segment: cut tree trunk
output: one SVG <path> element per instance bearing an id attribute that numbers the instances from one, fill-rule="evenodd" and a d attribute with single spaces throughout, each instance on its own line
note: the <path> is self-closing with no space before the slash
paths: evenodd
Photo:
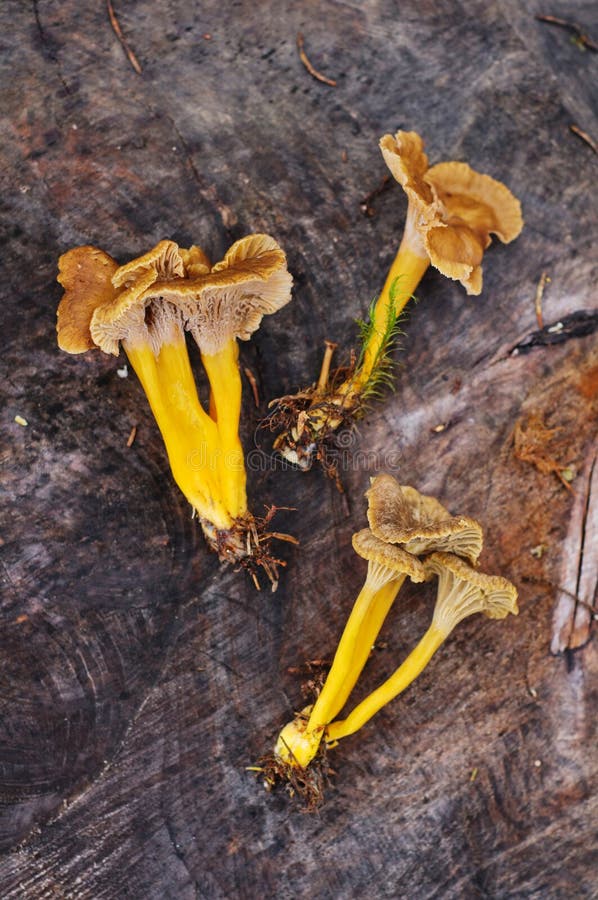
<path id="1" fill-rule="evenodd" d="M 592 632 L 596 586 L 598 320 L 595 203 L 597 155 L 570 125 L 596 139 L 597 55 L 575 43 L 566 29 L 537 21 L 536 14 L 566 15 L 597 40 L 596 6 L 580 0 L 547 8 L 514 0 L 455 2 L 190 3 L 179 0 L 114 3 L 113 13 L 141 71 L 137 72 L 116 35 L 105 3 L 6 0 L 1 9 L 2 331 L 2 450 L 0 679 L 0 892 L 3 898 L 377 897 L 595 897 L 595 680 L 598 658 Z M 243 433 L 253 511 L 277 504 L 277 529 L 295 534 L 302 546 L 281 548 L 287 564 L 277 593 L 257 592 L 245 574 L 222 569 L 207 549 L 170 474 L 159 434 L 135 376 L 118 377 L 125 361 L 96 353 L 71 358 L 55 346 L 56 260 L 70 246 L 93 243 L 124 262 L 167 237 L 220 259 L 230 242 L 252 231 L 270 233 L 284 246 L 295 281 L 294 299 L 241 348 L 241 361 L 256 377 L 261 405 L 256 411 L 251 383 L 245 382 Z M 269 751 L 281 726 L 304 704 L 297 667 L 310 658 L 330 658 L 365 572 L 351 548 L 351 534 L 366 525 L 364 493 L 371 475 L 385 470 L 485 525 L 484 567 L 517 583 L 521 615 L 501 623 L 472 618 L 461 626 L 411 689 L 329 755 L 335 774 L 319 814 L 303 816 L 283 791 L 269 795 L 247 766 Z M 344 495 L 316 468 L 305 475 L 277 464 L 268 432 L 257 427 L 271 400 L 315 381 L 325 338 L 339 343 L 338 364 L 348 361 L 356 330 L 395 253 L 405 216 L 405 197 L 395 183 L 363 204 L 387 174 L 377 140 L 400 127 L 422 133 L 431 162 L 455 158 L 504 181 L 521 200 L 527 226 L 513 246 L 492 245 L 484 260 L 484 293 L 475 299 L 431 269 L 421 284 L 397 350 L 396 391 L 380 399 L 338 451 Z M 404 589 L 364 673 L 357 699 L 389 675 L 427 627 L 433 598 L 431 585 Z M 559 432 L 555 458 L 574 475 L 570 488 L 513 455 L 513 428 L 534 415 Z M 300 59 L 296 41 L 301 31 L 308 60 L 336 86 L 317 81 Z M 539 322 L 534 300 L 542 272 L 548 273 Z"/>

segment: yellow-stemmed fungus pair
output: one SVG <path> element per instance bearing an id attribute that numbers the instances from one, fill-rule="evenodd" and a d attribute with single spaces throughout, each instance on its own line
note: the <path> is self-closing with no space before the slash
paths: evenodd
<path id="1" fill-rule="evenodd" d="M 268 534 L 261 532 L 247 505 L 245 463 L 239 435 L 241 392 L 237 339 L 247 340 L 259 326 L 263 315 L 274 312 L 290 301 L 292 281 L 283 251 L 272 237 L 257 233 L 235 242 L 220 262 L 212 265 L 200 247 L 181 248 L 173 241 L 163 240 L 146 254 L 120 267 L 106 252 L 91 246 L 76 247 L 60 257 L 58 279 L 65 291 L 58 309 L 58 345 L 67 352 L 80 353 L 95 348 L 117 356 L 121 344 L 143 387 L 165 444 L 173 477 L 198 516 L 209 544 L 225 560 L 249 566 L 262 565 L 275 584 L 277 561 L 270 556 L 267 547 Z M 209 410 L 204 409 L 199 399 L 184 334 L 189 331 L 198 346 L 210 386 Z"/>
<path id="2" fill-rule="evenodd" d="M 325 683 L 313 706 L 305 709 L 283 728 L 276 743 L 275 759 L 290 770 L 305 769 L 317 754 L 322 740 L 329 746 L 359 729 L 380 709 L 408 687 L 421 672 L 458 623 L 468 616 L 479 612 L 491 618 L 503 618 L 509 613 L 517 614 L 517 592 L 513 585 L 502 577 L 483 574 L 474 567 L 482 548 L 482 528 L 475 520 L 462 516 L 453 516 L 434 498 L 421 495 L 413 488 L 400 485 L 390 474 L 375 477 L 367 494 L 369 527 L 353 535 L 353 548 L 369 562 L 366 580 L 350 614 Z M 374 643 L 400 588 L 408 576 L 414 583 L 428 580 L 438 576 L 438 593 L 431 624 L 414 650 L 386 681 L 342 719 L 338 719 L 366 663 Z"/>
<path id="3" fill-rule="evenodd" d="M 389 349 L 396 332 L 398 319 L 430 264 L 449 278 L 461 282 L 468 294 L 479 295 L 482 288 L 482 258 L 494 234 L 504 243 L 509 243 L 519 235 L 523 225 L 520 203 L 504 184 L 484 174 L 480 174 L 463 162 L 445 162 L 429 167 L 422 138 L 416 133 L 399 131 L 394 137 L 388 134 L 381 139 L 380 146 L 386 164 L 407 195 L 408 207 L 403 237 L 380 294 L 370 310 L 369 321 L 363 324 L 362 344 L 355 367 L 342 382 L 329 374 L 333 346 L 328 342 L 321 373 L 316 387 L 279 400 L 270 419 L 272 429 L 282 424 L 285 429 L 276 439 L 275 448 L 288 460 L 304 470 L 310 468 L 322 442 L 342 424 L 353 420 L 382 381 L 388 378 Z"/>

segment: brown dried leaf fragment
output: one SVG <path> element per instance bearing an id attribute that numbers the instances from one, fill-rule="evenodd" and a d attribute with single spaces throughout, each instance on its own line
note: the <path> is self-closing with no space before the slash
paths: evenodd
<path id="1" fill-rule="evenodd" d="M 567 465 L 558 461 L 553 455 L 563 448 L 563 441 L 556 440 L 556 436 L 562 429 L 558 427 L 552 428 L 547 428 L 539 415 L 534 413 L 529 416 L 525 421 L 521 419 L 516 422 L 513 435 L 515 457 L 521 461 L 531 463 L 543 474 L 555 474 L 560 481 L 568 490 L 573 490 L 563 474 L 568 469 Z"/>

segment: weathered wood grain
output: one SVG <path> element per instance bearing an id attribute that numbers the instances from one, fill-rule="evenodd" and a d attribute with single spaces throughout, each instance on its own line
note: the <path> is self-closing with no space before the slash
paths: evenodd
<path id="1" fill-rule="evenodd" d="M 512 457 L 512 431 L 518 418 L 533 412 L 565 430 L 566 463 L 589 473 L 597 418 L 595 155 L 568 130 L 572 122 L 596 137 L 596 54 L 580 51 L 565 33 L 535 21 L 536 12 L 563 15 L 598 33 L 594 4 L 580 0 L 546 8 L 535 2 L 445 2 L 201 3 L 165 0 L 113 3 L 123 31 L 143 69 L 137 76 L 111 29 L 105 3 L 7 0 L 0 11 L 2 247 L 2 457 L 0 665 L 0 890 L 4 898 L 381 897 L 592 897 L 596 881 L 596 647 L 593 639 L 566 657 L 550 655 L 553 608 L 583 534 L 571 518 L 577 501 L 557 481 Z M 282 548 L 289 563 L 277 594 L 257 594 L 243 575 L 221 570 L 204 546 L 168 471 L 163 448 L 137 382 L 116 375 L 124 359 L 60 354 L 55 345 L 56 259 L 70 245 L 93 242 L 124 261 L 163 237 L 198 243 L 217 258 L 232 240 L 254 229 L 272 233 L 286 249 L 296 285 L 293 303 L 267 321 L 241 353 L 266 401 L 314 379 L 325 337 L 347 347 L 393 256 L 406 207 L 398 185 L 374 200 L 375 217 L 364 217 L 359 202 L 386 174 L 377 138 L 402 126 L 422 132 L 432 161 L 457 157 L 505 181 L 522 200 L 527 228 L 512 247 L 492 247 L 485 260 L 483 296 L 474 299 L 433 271 L 426 275 L 405 328 L 397 390 L 371 412 L 343 449 L 344 498 L 318 473 L 284 472 L 273 460 L 247 383 L 244 430 L 255 510 L 266 501 L 299 509 L 280 513 L 280 528 L 300 537 L 300 549 Z M 286 670 L 307 658 L 330 656 L 364 571 L 349 538 L 366 521 L 362 495 L 371 473 L 385 469 L 485 524 L 484 565 L 515 580 L 520 592 L 520 617 L 508 623 L 468 620 L 408 693 L 332 754 L 336 775 L 325 806 L 315 817 L 302 815 L 281 795 L 268 796 L 244 768 L 263 753 L 301 700 L 299 678 Z M 422 587 L 406 589 L 364 674 L 360 697 L 385 677 L 425 629 L 433 595 Z M 543 297 L 544 324 L 569 323 L 559 344 L 538 333 L 533 297 L 542 271 L 551 276 Z M 337 81 L 336 89 L 312 80 L 297 56 L 298 30 L 315 66 Z M 591 548 L 584 547 L 584 602 L 591 603 Z"/>

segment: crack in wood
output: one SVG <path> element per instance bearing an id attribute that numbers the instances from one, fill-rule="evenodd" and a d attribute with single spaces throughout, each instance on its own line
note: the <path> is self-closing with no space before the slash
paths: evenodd
<path id="1" fill-rule="evenodd" d="M 200 897 L 202 896 L 199 884 L 193 875 L 186 860 L 186 856 L 177 842 L 174 827 L 168 817 L 164 815 L 164 826 L 170 842 L 174 850 L 176 856 L 181 862 L 185 870 L 189 877 L 191 883 L 195 889 L 196 897 Z"/>
<path id="2" fill-rule="evenodd" d="M 39 12 L 39 0 L 32 0 L 33 9 L 36 26 L 42 47 L 42 52 L 45 57 L 56 65 L 59 78 L 66 93 L 70 95 L 71 91 L 63 75 L 55 46 L 48 36 L 42 24 Z"/>
<path id="3" fill-rule="evenodd" d="M 568 532 L 563 545 L 563 564 L 561 582 L 568 590 L 559 589 L 559 597 L 554 610 L 551 652 L 555 654 L 580 649 L 586 645 L 591 637 L 598 582 L 598 560 L 596 552 L 598 535 L 598 439 L 590 454 L 583 478 L 583 484 L 577 491 Z"/>
<path id="4" fill-rule="evenodd" d="M 205 180 L 200 174 L 194 162 L 191 150 L 186 140 L 172 117 L 167 113 L 161 111 L 161 115 L 163 115 L 170 124 L 183 150 L 184 155 L 194 180 L 198 186 L 201 196 L 206 198 L 211 202 L 219 217 L 223 227 L 228 236 L 231 237 L 232 233 L 232 228 L 237 224 L 238 220 L 236 215 L 231 208 L 219 199 L 215 185 L 208 185 Z"/>
<path id="5" fill-rule="evenodd" d="M 523 354 L 528 353 L 537 347 L 544 347 L 564 343 L 571 339 L 589 336 L 598 330 L 598 312 L 579 310 L 561 318 L 556 322 L 550 324 L 529 334 L 510 349 L 507 355 Z"/>

